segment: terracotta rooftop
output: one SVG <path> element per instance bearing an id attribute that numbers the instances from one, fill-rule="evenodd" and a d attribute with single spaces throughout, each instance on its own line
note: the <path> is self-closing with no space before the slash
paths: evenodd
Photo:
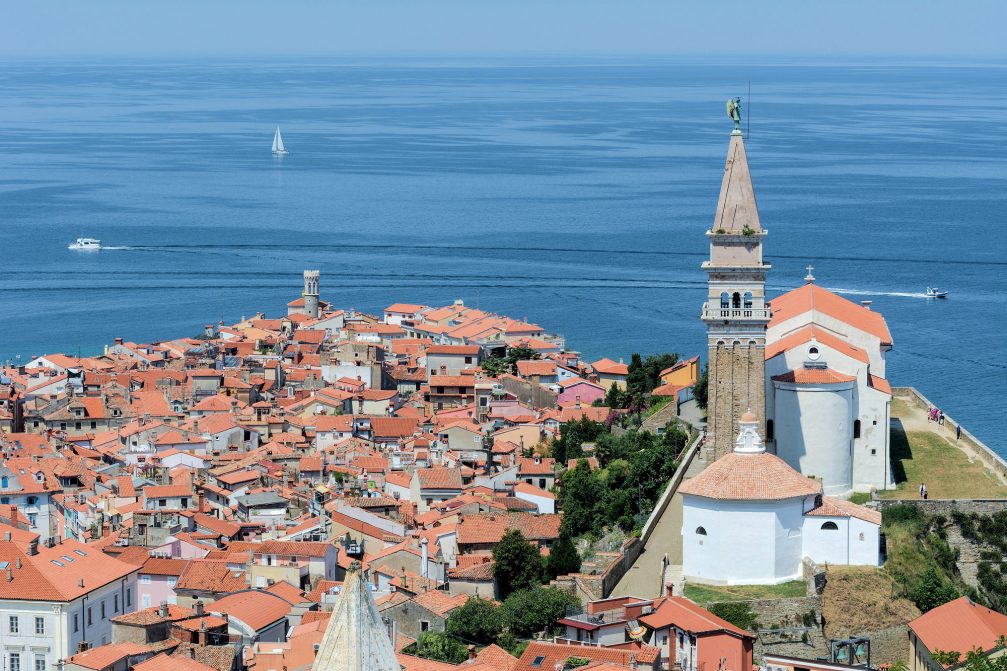
<path id="1" fill-rule="evenodd" d="M 748 454 L 731 452 L 718 459 L 698 475 L 684 482 L 679 489 L 680 493 L 715 499 L 734 500 L 778 500 L 818 494 L 823 490 L 820 483 L 799 473 L 778 457 L 767 452 Z"/>
<path id="2" fill-rule="evenodd" d="M 907 624 L 929 651 L 939 650 L 959 652 L 963 655 L 975 648 L 987 652 L 996 647 L 998 638 L 1007 635 L 1007 616 L 977 604 L 964 596 L 933 609 Z"/>
<path id="3" fill-rule="evenodd" d="M 832 369 L 800 368 L 795 370 L 771 377 L 773 381 L 796 384 L 817 385 L 822 385 L 846 383 L 855 381 L 856 377 L 843 374 Z"/>

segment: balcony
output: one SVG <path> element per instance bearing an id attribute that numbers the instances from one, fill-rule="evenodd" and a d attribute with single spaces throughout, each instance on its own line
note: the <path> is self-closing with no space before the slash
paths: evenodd
<path id="1" fill-rule="evenodd" d="M 707 304 L 704 307 L 702 317 L 705 320 L 713 320 L 722 319 L 726 320 L 735 319 L 741 319 L 764 320 L 768 321 L 771 317 L 771 311 L 768 307 L 764 308 L 743 307 L 739 308 L 730 307 L 726 308 L 722 307 L 712 307 Z"/>
<path id="2" fill-rule="evenodd" d="M 624 609 L 620 608 L 598 613 L 590 613 L 584 612 L 566 615 L 563 620 L 567 621 L 576 626 L 576 622 L 591 626 L 601 626 L 613 624 L 623 624 L 628 622 Z"/>

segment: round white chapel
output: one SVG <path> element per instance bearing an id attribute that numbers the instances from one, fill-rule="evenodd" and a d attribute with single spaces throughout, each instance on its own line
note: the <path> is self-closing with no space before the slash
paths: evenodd
<path id="1" fill-rule="evenodd" d="M 683 570 L 686 580 L 716 584 L 773 584 L 801 578 L 803 557 L 841 564 L 880 565 L 879 541 L 880 513 L 848 502 L 822 496 L 822 483 L 798 472 L 777 456 L 767 452 L 757 429 L 759 422 L 754 413 L 748 412 L 740 418 L 738 435 L 733 452 L 726 454 L 679 488 L 683 498 Z"/>

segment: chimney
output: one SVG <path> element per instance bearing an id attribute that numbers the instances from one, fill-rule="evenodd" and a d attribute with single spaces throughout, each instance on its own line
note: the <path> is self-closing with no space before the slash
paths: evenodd
<path id="1" fill-rule="evenodd" d="M 123 338 L 117 336 L 114 340 L 114 344 L 118 346 L 124 345 L 123 344 Z"/>
<path id="2" fill-rule="evenodd" d="M 188 655 L 190 659 L 195 660 L 195 648 L 190 646 L 188 649 Z"/>
<path id="3" fill-rule="evenodd" d="M 168 617 L 169 613 L 168 601 L 161 601 L 159 609 L 159 614 L 163 617 Z"/>
<path id="4" fill-rule="evenodd" d="M 31 556 L 37 555 L 38 551 L 38 538 L 34 538 L 28 545 L 27 554 Z"/>
<path id="5" fill-rule="evenodd" d="M 194 609 L 196 616 L 202 617 L 204 613 L 204 604 L 201 599 L 197 599 L 194 604 Z"/>
<path id="6" fill-rule="evenodd" d="M 581 399 L 580 395 L 577 395 L 575 399 L 575 405 L 576 409 L 581 409 Z"/>
<path id="7" fill-rule="evenodd" d="M 316 658 L 320 647 L 320 643 L 314 643 L 313 646 L 313 656 Z"/>
<path id="8" fill-rule="evenodd" d="M 637 669 L 638 667 L 637 661 L 635 653 L 631 653 L 630 656 L 629 667 L 632 669 Z"/>
<path id="9" fill-rule="evenodd" d="M 870 300 L 863 300 L 862 299 L 861 304 L 865 309 L 870 310 L 871 308 L 872 301 Z"/>
<path id="10" fill-rule="evenodd" d="M 13 578 L 12 572 L 13 570 L 12 568 L 8 566 L 6 570 L 6 578 L 7 582 L 11 582 Z"/>
<path id="11" fill-rule="evenodd" d="M 428 561 L 429 557 L 428 550 L 428 540 L 425 536 L 420 542 L 421 548 L 421 568 L 420 575 L 424 578 L 428 578 Z"/>
<path id="12" fill-rule="evenodd" d="M 207 629 L 205 620 L 201 620 L 199 629 L 197 635 L 197 643 L 199 646 L 203 646 L 207 645 Z"/>
<path id="13" fill-rule="evenodd" d="M 475 645 L 469 644 L 468 647 L 468 663 L 473 664 L 477 657 L 475 649 Z"/>
<path id="14" fill-rule="evenodd" d="M 19 570 L 22 566 L 22 564 L 20 556 L 16 557 L 15 566 Z"/>
<path id="15" fill-rule="evenodd" d="M 84 588 L 84 579 L 82 578 L 78 580 L 78 587 L 80 588 Z"/>
<path id="16" fill-rule="evenodd" d="M 6 542 L 10 542 L 12 540 L 12 536 L 10 532 L 9 531 L 4 533 L 4 539 Z"/>

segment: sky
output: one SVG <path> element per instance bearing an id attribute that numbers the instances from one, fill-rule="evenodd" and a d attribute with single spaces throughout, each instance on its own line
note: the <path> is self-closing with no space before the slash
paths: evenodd
<path id="1" fill-rule="evenodd" d="M 1003 28 L 1007 14 L 1007 0 L 607 0 L 181 0 L 4 0 L 4 20 L 0 30 L 0 59 L 87 58 L 320 57 L 441 56 L 649 56 L 861 58 L 958 59 L 996 60 L 1007 57 Z"/>

